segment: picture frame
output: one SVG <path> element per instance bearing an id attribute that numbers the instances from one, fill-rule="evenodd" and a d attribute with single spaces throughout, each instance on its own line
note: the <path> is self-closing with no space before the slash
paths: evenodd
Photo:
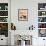
<path id="1" fill-rule="evenodd" d="M 18 9 L 18 20 L 21 21 L 28 21 L 28 9 Z"/>

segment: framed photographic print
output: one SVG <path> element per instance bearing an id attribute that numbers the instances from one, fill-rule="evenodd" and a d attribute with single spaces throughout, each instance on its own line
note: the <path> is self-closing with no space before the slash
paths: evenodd
<path id="1" fill-rule="evenodd" d="M 28 21 L 28 9 L 18 9 L 18 20 L 21 21 Z"/>

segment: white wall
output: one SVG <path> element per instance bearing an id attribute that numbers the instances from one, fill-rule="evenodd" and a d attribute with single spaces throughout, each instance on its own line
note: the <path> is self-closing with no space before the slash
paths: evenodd
<path id="1" fill-rule="evenodd" d="M 38 24 L 38 17 L 37 19 L 38 11 L 38 3 L 41 3 L 39 2 L 44 3 L 46 2 L 46 0 L 11 0 L 11 22 L 15 24 L 13 25 L 15 25 L 17 30 L 28 30 L 29 28 L 29 26 L 34 25 L 36 30 L 38 26 L 37 22 Z M 28 21 L 18 21 L 18 9 L 22 9 L 23 8 L 27 8 L 28 10 Z"/>
<path id="2" fill-rule="evenodd" d="M 37 19 L 38 15 L 38 3 L 46 3 L 46 0 L 11 0 L 11 22 L 15 24 L 13 25 L 16 25 L 16 29 L 18 29 L 15 31 L 19 30 L 28 30 L 28 27 L 32 25 L 32 23 L 35 27 L 35 31 L 37 33 L 33 36 L 38 36 L 38 29 L 37 31 L 38 23 L 38 17 Z M 20 8 L 28 8 L 28 21 L 23 21 L 25 22 L 21 21 L 18 21 L 18 9 L 22 9 Z M 44 38 L 40 38 L 36 37 L 37 38 L 33 38 L 33 46 L 43 46 L 44 45 L 43 42 L 44 44 L 43 39 Z M 43 45 L 39 45 L 42 44 L 43 44 Z M 19 32 L 20 31 L 18 31 L 18 32 Z M 34 33 L 33 32 L 33 34 L 34 34 Z M 39 44 L 38 45 L 38 43 L 39 43 Z"/>
<path id="3" fill-rule="evenodd" d="M 16 29 L 19 30 L 28 30 L 29 26 L 33 25 L 31 24 L 35 25 L 36 28 L 37 26 L 36 27 L 37 23 L 36 25 L 37 21 L 37 2 L 35 1 L 29 0 L 31 1 L 27 0 L 19 0 L 21 1 L 15 0 L 11 0 L 11 17 L 12 15 L 11 19 L 12 21 L 10 22 L 12 22 L 16 25 Z M 28 21 L 18 21 L 18 9 L 22 9 L 23 8 L 27 8 L 28 10 Z"/>

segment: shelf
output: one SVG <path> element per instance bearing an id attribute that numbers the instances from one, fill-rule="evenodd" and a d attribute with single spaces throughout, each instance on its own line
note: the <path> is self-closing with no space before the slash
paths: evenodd
<path id="1" fill-rule="evenodd" d="M 40 11 L 46 11 L 46 10 L 37 10 Z"/>
<path id="2" fill-rule="evenodd" d="M 40 23 L 46 23 L 46 22 L 37 22 Z"/>
<path id="3" fill-rule="evenodd" d="M 9 23 L 7 22 L 0 22 L 1 23 Z"/>
<path id="4" fill-rule="evenodd" d="M 46 17 L 46 15 L 42 16 L 37 16 L 40 17 Z"/>
<path id="5" fill-rule="evenodd" d="M 0 10 L 1 11 L 9 11 L 7 10 Z"/>
<path id="6" fill-rule="evenodd" d="M 38 32 L 39 35 L 37 36 L 42 37 L 46 37 L 46 3 L 38 3 L 38 30 L 39 34 Z"/>
<path id="7" fill-rule="evenodd" d="M 46 28 L 37 28 L 40 29 L 46 29 Z"/>
<path id="8" fill-rule="evenodd" d="M 7 16 L 0 16 L 1 17 L 9 17 Z"/>
<path id="9" fill-rule="evenodd" d="M 8 3 L 0 3 L 0 28 L 1 32 L 0 30 L 0 35 L 5 35 L 5 37 L 8 37 L 8 22 L 9 24 L 8 19 L 9 19 L 8 16 Z"/>

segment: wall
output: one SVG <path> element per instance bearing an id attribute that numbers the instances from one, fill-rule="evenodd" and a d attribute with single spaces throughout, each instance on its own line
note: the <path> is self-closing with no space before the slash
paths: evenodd
<path id="1" fill-rule="evenodd" d="M 36 22 L 37 24 L 37 2 L 36 1 L 32 1 L 32 0 L 31 1 L 25 0 L 19 0 L 21 1 L 16 0 L 12 0 L 11 3 L 11 17 L 12 15 L 11 19 L 12 21 L 10 22 L 14 22 L 15 26 L 16 24 L 16 29 L 19 30 L 28 30 L 29 26 L 33 25 L 32 24 L 37 28 L 36 24 L 37 26 Z M 22 9 L 20 8 L 27 8 L 28 10 L 28 21 L 18 21 L 18 9 Z M 34 4 L 34 5 L 33 6 L 33 4 Z"/>
<path id="2" fill-rule="evenodd" d="M 44 46 L 43 38 L 39 38 L 41 37 L 38 38 L 38 30 L 37 31 L 38 23 L 38 17 L 37 19 L 38 15 L 38 3 L 45 3 L 46 1 L 46 0 L 11 0 L 11 22 L 15 24 L 13 25 L 16 25 L 16 30 L 17 28 L 16 32 L 18 30 L 19 33 L 19 30 L 28 30 L 28 27 L 32 25 L 32 23 L 35 27 L 35 30 L 36 34 L 34 34 L 34 38 L 32 39 L 33 41 L 33 46 L 40 46 Z M 25 22 L 21 21 L 18 21 L 18 9 L 22 9 L 20 8 L 28 8 L 28 14 L 29 12 L 28 17 L 28 21 L 23 21 Z M 35 37 L 36 35 L 37 37 Z M 38 45 L 38 43 L 39 43 L 39 44 Z M 41 44 L 42 44 L 43 45 L 41 45 Z"/>
<path id="3" fill-rule="evenodd" d="M 19 0 L 21 1 L 15 0 L 11 0 L 11 22 L 15 24 L 13 25 L 15 25 L 17 30 L 28 30 L 29 28 L 30 25 L 31 27 L 32 23 L 35 27 L 36 30 L 38 26 L 38 17 L 37 19 L 38 11 L 38 3 L 42 2 L 40 3 L 44 2 L 44 4 L 46 0 L 38 0 L 40 1 L 36 0 Z M 27 8 L 28 10 L 28 21 L 18 21 L 18 9 L 22 9 L 20 8 Z"/>

